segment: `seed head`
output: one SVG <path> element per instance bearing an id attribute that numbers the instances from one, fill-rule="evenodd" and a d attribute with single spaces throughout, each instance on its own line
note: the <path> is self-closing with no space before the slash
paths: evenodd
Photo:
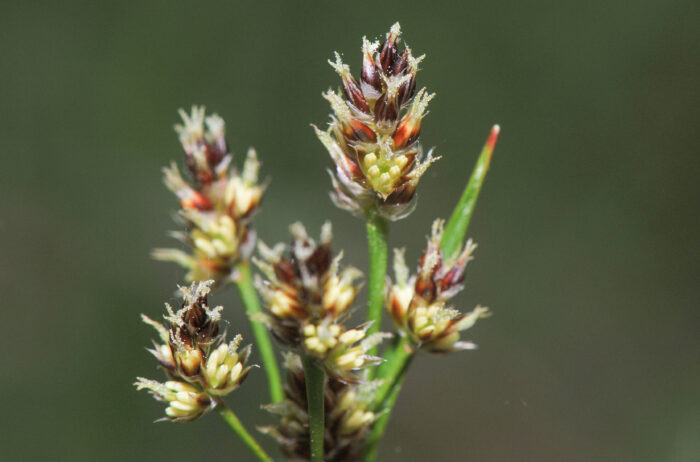
<path id="1" fill-rule="evenodd" d="M 399 52 L 400 27 L 397 22 L 391 28 L 382 45 L 363 38 L 363 63 L 359 82 L 350 74 L 350 69 L 335 52 L 335 61 L 328 61 L 342 79 L 343 97 L 332 90 L 322 94 L 330 103 L 333 112 L 328 130 L 322 131 L 314 126 L 317 136 L 326 148 L 335 164 L 335 171 L 331 176 L 334 189 L 331 196 L 336 205 L 357 215 L 365 215 L 373 206 L 385 218 L 396 220 L 407 216 L 415 205 L 415 192 L 419 179 L 431 163 L 435 161 L 430 152 L 424 158 L 423 149 L 418 140 L 428 104 L 435 94 L 428 94 L 424 88 L 415 94 L 417 71 L 424 56 L 415 58 L 408 47 Z"/>
<path id="2" fill-rule="evenodd" d="M 250 148 L 241 173 L 231 166 L 232 156 L 228 151 L 225 135 L 225 123 L 217 114 L 205 118 L 204 107 L 193 106 L 191 114 L 179 111 L 184 123 L 175 127 L 185 152 L 185 165 L 191 179 L 191 183 L 184 179 L 175 163 L 163 169 L 165 185 L 180 199 L 181 208 L 179 215 L 188 231 L 172 234 L 193 249 L 191 254 L 178 249 L 155 249 L 151 255 L 158 260 L 175 262 L 188 269 L 187 280 L 196 281 L 212 278 L 218 283 L 232 277 L 236 263 L 249 257 L 255 244 L 255 234 L 251 227 L 252 218 L 261 201 L 265 187 L 258 183 L 259 162 L 255 150 Z"/>
<path id="3" fill-rule="evenodd" d="M 420 260 L 416 274 L 411 277 L 405 262 L 403 249 L 395 251 L 394 261 L 395 281 L 390 287 L 387 299 L 387 309 L 396 326 L 404 335 L 408 335 L 418 347 L 433 352 L 449 352 L 461 349 L 471 349 L 476 347 L 473 343 L 459 341 L 459 332 L 473 326 L 478 319 L 491 315 L 486 307 L 477 306 L 472 312 L 465 314 L 446 306 L 447 301 L 462 290 L 466 266 L 476 246 L 471 240 L 452 259 L 445 259 L 439 245 L 443 231 L 443 220 L 436 220 L 433 224 L 432 233 L 428 240 L 427 247 Z"/>

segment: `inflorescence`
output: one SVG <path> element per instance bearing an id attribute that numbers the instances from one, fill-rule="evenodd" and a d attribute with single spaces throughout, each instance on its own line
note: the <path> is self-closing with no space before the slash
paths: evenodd
<path id="1" fill-rule="evenodd" d="M 267 313 L 259 315 L 258 319 L 268 325 L 274 337 L 293 350 L 310 355 L 319 360 L 328 375 L 348 382 L 355 382 L 360 378 L 359 371 L 382 360 L 366 353 L 390 334 L 378 333 L 367 336 L 366 332 L 369 327 L 367 323 L 353 329 L 346 329 L 344 325 L 359 288 L 354 282 L 363 275 L 357 268 L 348 267 L 339 272 L 342 253 L 334 257 L 330 248 L 332 235 L 330 222 L 323 225 L 319 244 L 315 243 L 307 234 L 303 225 L 297 223 L 289 227 L 294 240 L 285 256 L 285 244 L 279 244 L 272 249 L 260 242 L 260 254 L 265 259 L 255 261 L 266 276 L 266 280 L 258 279 L 257 288 L 267 304 Z"/>
<path id="2" fill-rule="evenodd" d="M 362 46 L 363 62 L 359 82 L 351 75 L 349 66 L 343 63 L 339 54 L 335 52 L 335 62 L 328 61 L 342 79 L 344 97 L 329 89 L 323 96 L 328 100 L 333 111 L 328 129 L 323 131 L 315 127 L 316 134 L 328 151 L 335 164 L 335 174 L 330 173 L 334 189 L 331 196 L 336 205 L 361 217 L 374 208 L 384 218 L 396 220 L 407 216 L 415 206 L 415 191 L 419 180 L 430 164 L 436 160 L 429 151 L 426 157 L 418 140 L 428 103 L 435 97 L 423 88 L 416 93 L 416 75 L 424 56 L 414 57 L 409 46 L 399 50 L 400 27 L 398 23 L 392 26 L 383 43 L 370 42 L 364 37 Z"/>
<path id="3" fill-rule="evenodd" d="M 479 306 L 466 315 L 445 305 L 448 301 L 463 289 L 466 266 L 471 259 L 476 246 L 470 239 L 454 257 L 446 259 L 440 247 L 440 243 L 443 233 L 443 220 L 437 220 L 433 223 L 431 235 L 428 239 L 427 247 L 422 256 L 415 275 L 410 275 L 404 257 L 404 249 L 395 249 L 394 260 L 395 282 L 391 285 L 387 299 L 387 310 L 400 333 L 409 337 L 415 346 L 431 352 L 450 352 L 463 349 L 472 349 L 476 346 L 470 342 L 459 341 L 460 332 L 473 326 L 478 319 L 489 315 L 489 309 Z"/>
<path id="4" fill-rule="evenodd" d="M 233 156 L 228 152 L 224 120 L 215 114 L 205 118 L 205 108 L 194 106 L 190 115 L 180 110 L 183 124 L 175 126 L 185 153 L 185 165 L 191 181 L 185 181 L 175 163 L 163 169 L 165 185 L 180 199 L 181 208 L 179 216 L 187 231 L 170 233 L 193 249 L 191 254 L 178 249 L 155 249 L 152 256 L 159 260 L 175 262 L 188 269 L 187 281 L 196 281 L 212 279 L 217 283 L 235 278 L 235 264 L 249 258 L 255 246 L 255 233 L 251 225 L 251 221 L 261 201 L 265 188 L 258 183 L 258 172 L 260 164 L 255 149 L 249 150 L 241 173 L 231 166 Z"/>
<path id="5" fill-rule="evenodd" d="M 170 380 L 164 383 L 141 378 L 136 382 L 137 389 L 148 389 L 156 399 L 167 402 L 166 415 L 168 419 L 179 422 L 194 420 L 216 405 L 216 399 L 233 391 L 245 380 L 252 366 L 246 366 L 251 350 L 250 345 L 238 351 L 242 338 L 239 334 L 230 342 L 226 343 L 225 334 L 218 332 L 222 306 L 210 309 L 207 304 L 207 296 L 213 281 L 193 283 L 188 287 L 180 287 L 180 294 L 183 299 L 182 308 L 176 311 L 166 303 L 165 325 L 142 314 L 143 321 L 153 327 L 157 332 L 161 343 L 154 341 L 151 352 Z"/>
<path id="6" fill-rule="evenodd" d="M 362 271 L 341 264 L 343 252 L 333 253 L 331 223 L 324 223 L 317 243 L 299 222 L 290 226 L 291 244 L 270 247 L 258 239 L 251 223 L 267 188 L 258 182 L 259 160 L 251 147 L 240 171 L 233 167 L 222 118 L 215 114 L 206 116 L 204 107 L 193 106 L 189 114 L 181 110 L 182 124 L 175 127 L 184 151 L 186 180 L 175 163 L 163 169 L 165 185 L 179 198 L 181 231 L 171 233 L 190 249 L 154 249 L 154 259 L 177 262 L 187 270 L 188 286 L 178 288 L 182 303 L 177 311 L 167 304 L 163 323 L 142 315 L 142 319 L 159 334 L 150 351 L 167 377 L 164 383 L 139 377 L 134 385 L 166 403 L 164 421 L 189 422 L 216 408 L 261 461 L 272 461 L 222 400 L 241 385 L 253 367 L 248 364 L 252 346 L 241 347 L 241 334 L 228 341 L 220 328 L 222 306 L 208 307 L 208 296 L 212 288 L 236 282 L 250 318 L 270 384 L 272 403 L 262 406 L 279 420 L 257 429 L 275 439 L 289 461 L 330 462 L 371 461 L 411 359 L 417 352 L 444 353 L 476 348 L 474 344 L 460 339 L 460 333 L 491 313 L 481 305 L 464 314 L 449 303 L 464 287 L 465 271 L 476 247 L 470 238 L 464 243 L 467 226 L 498 135 L 498 125 L 494 128 L 447 229 L 442 219 L 435 220 L 425 249 L 413 275 L 405 262 L 404 249 L 394 250 L 394 279 L 387 277 L 386 223 L 406 217 L 416 207 L 416 189 L 420 178 L 436 159 L 430 150 L 426 155 L 419 139 L 428 104 L 436 96 L 423 88 L 416 90 L 416 76 L 424 56 L 415 57 L 408 46 L 400 47 L 401 31 L 396 22 L 381 42 L 363 39 L 361 72 L 357 80 L 338 54 L 329 63 L 342 79 L 342 91 L 327 90 L 323 95 L 333 109 L 327 129 L 313 128 L 334 162 L 331 197 L 336 206 L 368 220 L 368 235 L 379 242 L 370 248 L 369 284 L 376 296 L 370 296 L 373 315 L 357 327 L 347 327 L 361 289 Z M 282 388 L 269 335 L 283 348 L 286 382 Z M 377 332 L 383 304 L 395 328 L 396 334 Z M 392 344 L 377 355 L 377 346 L 393 336 Z M 260 269 L 253 286 L 249 261 Z"/>

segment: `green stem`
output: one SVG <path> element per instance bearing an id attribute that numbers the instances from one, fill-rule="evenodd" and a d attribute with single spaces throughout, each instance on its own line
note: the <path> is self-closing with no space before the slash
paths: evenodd
<path id="1" fill-rule="evenodd" d="M 376 422 L 375 422 L 365 447 L 365 454 L 362 462 L 372 462 L 376 458 L 380 442 L 389 420 L 390 416 L 397 399 L 411 363 L 416 354 L 411 350 L 407 350 L 404 346 L 404 342 L 399 342 L 395 351 L 392 361 L 394 363 L 391 367 L 385 383 L 379 390 L 375 402 L 377 405 L 374 412 L 378 413 L 383 412 Z"/>
<path id="2" fill-rule="evenodd" d="M 324 458 L 325 410 L 325 372 L 316 363 L 314 359 L 306 355 L 302 355 L 302 360 L 305 379 L 308 410 L 310 425 L 310 436 L 311 462 L 323 462 Z"/>
<path id="3" fill-rule="evenodd" d="M 377 366 L 376 371 L 374 378 L 377 380 L 382 381 L 386 378 L 389 373 L 389 371 L 394 363 L 394 358 L 399 347 L 400 342 L 403 337 L 396 333 L 392 343 L 385 348 L 382 353 L 382 356 L 384 360 L 382 363 Z"/>
<path id="4" fill-rule="evenodd" d="M 272 460 L 245 428 L 242 423 L 229 407 L 220 399 L 218 398 L 216 408 L 217 411 L 230 427 L 251 450 L 257 457 L 260 461 L 267 462 L 272 462 Z"/>
<path id="5" fill-rule="evenodd" d="M 269 390 L 272 401 L 276 403 L 281 402 L 284 398 L 279 369 L 270 337 L 268 332 L 265 326 L 259 322 L 251 319 L 251 323 L 256 342 L 268 380 Z M 238 275 L 236 282 L 241 298 L 245 306 L 249 319 L 253 315 L 261 312 L 261 309 L 257 293 L 253 285 L 249 261 L 237 265 Z"/>
<path id="6" fill-rule="evenodd" d="M 406 337 L 401 336 L 397 336 L 386 356 L 386 361 L 382 364 L 377 377 L 384 382 L 378 388 L 373 402 L 375 411 L 382 411 L 382 404 L 396 384 L 397 379 L 409 365 L 412 359 L 415 354 L 415 350 L 411 347 L 410 342 Z"/>
<path id="7" fill-rule="evenodd" d="M 474 168 L 471 176 L 462 195 L 445 227 L 442 239 L 441 246 L 443 252 L 446 258 L 449 258 L 455 254 L 461 246 L 466 236 L 467 230 L 484 180 L 489 166 L 500 129 L 496 124 L 492 129 L 490 134 L 482 150 Z"/>
<path id="8" fill-rule="evenodd" d="M 366 226 L 369 252 L 368 308 L 367 321 L 374 322 L 368 330 L 368 335 L 378 332 L 381 326 L 382 315 L 384 307 L 384 291 L 388 257 L 387 242 L 389 224 L 374 212 L 370 212 L 367 216 Z M 377 346 L 366 353 L 371 355 L 376 353 Z"/>

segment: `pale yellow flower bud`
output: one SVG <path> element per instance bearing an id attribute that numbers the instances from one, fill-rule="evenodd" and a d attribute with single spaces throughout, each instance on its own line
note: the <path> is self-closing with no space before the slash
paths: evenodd
<path id="1" fill-rule="evenodd" d="M 215 404 L 211 398 L 193 385 L 180 381 L 168 381 L 163 383 L 139 377 L 134 384 L 138 390 L 147 389 L 157 400 L 166 402 L 169 406 L 164 410 L 168 419 L 177 422 L 189 422 L 199 417 L 211 409 Z"/>
<path id="2" fill-rule="evenodd" d="M 250 345 L 242 350 L 239 355 L 237 349 L 243 338 L 239 335 L 229 344 L 223 343 L 213 350 L 207 359 L 205 367 L 202 369 L 203 387 L 210 393 L 214 395 L 224 395 L 229 393 L 239 386 L 247 376 L 252 366 L 244 367 L 249 357 L 251 348 Z"/>

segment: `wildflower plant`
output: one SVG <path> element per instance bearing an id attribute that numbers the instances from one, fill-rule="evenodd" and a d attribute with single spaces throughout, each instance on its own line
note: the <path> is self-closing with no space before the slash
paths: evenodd
<path id="1" fill-rule="evenodd" d="M 278 422 L 257 429 L 277 442 L 287 460 L 320 462 L 373 461 L 392 410 L 413 359 L 419 354 L 449 353 L 476 348 L 461 333 L 491 313 L 481 305 L 468 312 L 453 305 L 453 297 L 464 288 L 466 267 L 477 246 L 465 235 L 498 138 L 499 126 L 494 126 L 449 220 L 436 219 L 414 272 L 406 265 L 404 248 L 394 250 L 394 278 L 387 277 L 389 224 L 408 216 L 416 206 L 416 190 L 421 176 L 438 157 L 425 153 L 419 139 L 427 107 L 435 95 L 417 87 L 416 77 L 425 56 L 415 57 L 409 47 L 402 44 L 400 25 L 395 23 L 381 42 L 363 39 L 360 76 L 355 78 L 338 53 L 329 62 L 341 79 L 341 88 L 322 93 L 332 110 L 326 129 L 313 128 L 333 161 L 331 201 L 365 221 L 370 261 L 365 284 L 362 271 L 342 264 L 342 251 L 333 252 L 331 223 L 324 223 L 317 243 L 300 223 L 291 224 L 291 244 L 268 246 L 258 238 L 252 222 L 267 188 L 257 180 L 260 163 L 254 150 L 250 149 L 239 171 L 228 148 L 224 121 L 217 114 L 207 116 L 202 106 L 180 114 L 184 123 L 175 126 L 184 151 L 184 177 L 176 163 L 164 169 L 164 183 L 179 199 L 178 221 L 183 229 L 171 233 L 189 249 L 154 249 L 154 259 L 176 262 L 186 269 L 187 286 L 180 287 L 181 307 L 177 310 L 167 305 L 163 323 L 143 315 L 143 321 L 154 328 L 158 337 L 150 351 L 167 378 L 162 382 L 139 377 L 134 385 L 166 404 L 164 421 L 190 422 L 215 409 L 260 461 L 272 460 L 223 400 L 240 387 L 254 366 L 248 364 L 252 346 L 241 347 L 241 335 L 228 342 L 220 328 L 222 307 L 209 308 L 207 299 L 210 291 L 236 285 L 252 326 L 261 365 L 267 375 L 271 402 L 263 406 Z M 271 339 L 283 350 L 286 379 L 283 385 Z M 351 314 L 366 307 L 366 322 L 348 326 Z M 394 332 L 379 332 L 384 310 L 393 323 Z M 363 283 L 368 287 L 366 301 L 359 300 Z M 251 261 L 260 272 L 253 276 Z"/>

